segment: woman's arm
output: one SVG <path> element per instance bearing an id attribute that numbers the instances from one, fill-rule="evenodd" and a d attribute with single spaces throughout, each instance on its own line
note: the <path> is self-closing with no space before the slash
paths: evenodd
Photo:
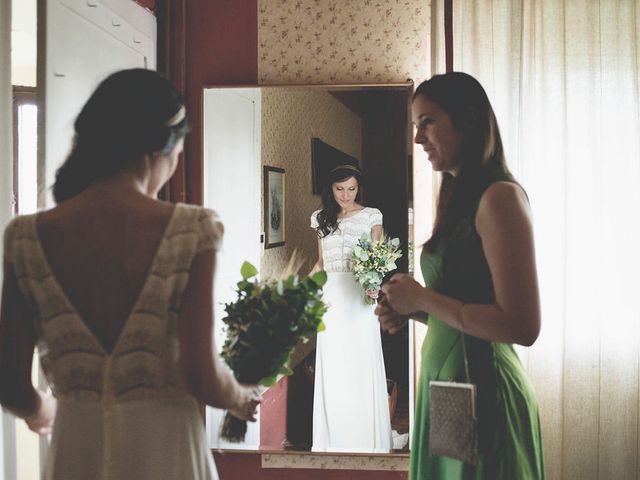
<path id="1" fill-rule="evenodd" d="M 5 259 L 0 320 L 0 404 L 13 414 L 26 420 L 29 428 L 37 433 L 44 434 L 50 433 L 55 415 L 55 401 L 52 397 L 41 392 L 34 387 L 31 380 L 31 373 L 34 348 L 37 336 L 35 330 L 32 317 L 22 294 L 18 287 L 14 270 Z"/>
<path id="2" fill-rule="evenodd" d="M 322 241 L 319 237 L 318 240 L 318 260 L 317 260 L 309 274 L 310 275 L 311 275 L 319 271 L 320 271 L 324 270 L 323 259 Z"/>
<path id="3" fill-rule="evenodd" d="M 381 225 L 373 225 L 371 228 L 371 233 L 370 233 L 372 241 L 379 241 L 382 239 L 383 233 L 383 226 Z"/>
<path id="4" fill-rule="evenodd" d="M 400 315 L 418 310 L 428 312 L 453 327 L 471 335 L 491 341 L 532 345 L 538 337 L 540 329 L 540 311 L 532 225 L 529 208 L 524 192 L 517 185 L 506 182 L 497 182 L 487 189 L 481 199 L 476 218 L 476 228 L 482 240 L 483 249 L 491 272 L 496 300 L 493 305 L 467 304 L 422 287 L 406 275 L 396 275 L 382 288 L 390 304 Z"/>
<path id="5" fill-rule="evenodd" d="M 213 300 L 213 281 L 216 259 L 215 250 L 206 250 L 196 255 L 192 263 L 189 280 L 184 293 L 180 316 L 180 345 L 181 363 L 188 388 L 197 399 L 213 407 L 227 409 L 240 419 L 255 421 L 255 408 L 259 402 L 259 393 L 257 388 L 250 388 L 239 384 L 229 368 L 217 353 L 214 337 Z"/>

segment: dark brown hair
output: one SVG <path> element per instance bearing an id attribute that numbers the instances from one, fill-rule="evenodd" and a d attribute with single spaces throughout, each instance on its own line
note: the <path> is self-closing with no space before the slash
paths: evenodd
<path id="1" fill-rule="evenodd" d="M 83 107 L 74 124 L 75 134 L 73 148 L 63 165 L 57 170 L 53 191 L 54 199 L 59 203 L 80 193 L 95 181 L 107 178 L 121 171 L 147 153 L 169 153 L 188 130 L 188 120 L 180 111 L 184 108 L 184 100 L 167 80 L 155 71 L 140 69 L 130 69 L 116 72 L 102 81 Z"/>
<path id="2" fill-rule="evenodd" d="M 323 208 L 317 213 L 317 220 L 319 225 L 316 229 L 318 236 L 322 238 L 334 232 L 338 227 L 338 215 L 340 211 L 340 206 L 336 201 L 333 194 L 333 183 L 345 181 L 352 177 L 355 178 L 358 184 L 358 191 L 356 197 L 356 201 L 360 199 L 362 176 L 360 170 L 356 167 L 349 165 L 345 165 L 336 167 L 330 171 L 328 180 L 321 195 Z"/>
<path id="3" fill-rule="evenodd" d="M 425 245 L 428 250 L 433 251 L 441 238 L 448 233 L 478 200 L 491 181 L 491 173 L 499 170 L 508 174 L 499 127 L 494 113 L 486 93 L 480 83 L 470 75 L 460 72 L 451 72 L 446 74 L 436 75 L 419 85 L 414 94 L 414 99 L 421 95 L 438 104 L 449 116 L 454 127 L 463 134 L 460 168 L 456 176 L 446 172 L 442 173 L 442 180 L 438 196 L 436 215 L 432 236 Z"/>

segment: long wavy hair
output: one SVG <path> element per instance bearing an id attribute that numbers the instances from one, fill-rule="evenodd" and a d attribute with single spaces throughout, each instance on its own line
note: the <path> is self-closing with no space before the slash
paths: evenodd
<path id="1" fill-rule="evenodd" d="M 436 75 L 419 85 L 414 94 L 413 99 L 421 95 L 438 104 L 449 116 L 454 127 L 463 134 L 460 168 L 456 176 L 443 171 L 438 198 L 434 226 L 432 235 L 425 245 L 428 251 L 433 251 L 439 242 L 469 211 L 477 201 L 491 181 L 491 173 L 497 170 L 510 174 L 506 162 L 500 133 L 496 117 L 486 93 L 480 83 L 470 75 L 460 72 L 451 72 L 446 74 Z"/>
<path id="2" fill-rule="evenodd" d="M 333 195 L 333 184 L 337 182 L 343 182 L 351 178 L 355 178 L 358 184 L 358 190 L 355 201 L 359 201 L 361 195 L 362 177 L 361 171 L 357 167 L 349 165 L 343 165 L 335 168 L 330 171 L 328 180 L 324 187 L 321 197 L 322 203 L 322 208 L 317 215 L 317 220 L 319 225 L 316 230 L 319 237 L 322 238 L 334 232 L 338 227 L 338 215 L 340 211 L 340 207 Z"/>
<path id="3" fill-rule="evenodd" d="M 142 69 L 130 69 L 114 73 L 101 82 L 82 109 L 74 123 L 75 136 L 72 150 L 61 167 L 57 170 L 53 191 L 57 204 L 80 193 L 95 181 L 108 178 L 139 160 L 146 154 L 165 154 L 171 151 L 179 140 L 188 133 L 188 121 L 184 112 L 184 100 L 167 80 L 155 71 Z"/>

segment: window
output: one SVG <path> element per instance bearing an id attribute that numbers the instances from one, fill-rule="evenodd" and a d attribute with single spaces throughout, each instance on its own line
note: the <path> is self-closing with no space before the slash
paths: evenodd
<path id="1" fill-rule="evenodd" d="M 37 208 L 37 108 L 35 92 L 35 88 L 14 86 L 14 177 L 13 181 L 14 199 L 14 214 L 26 214 L 35 212 Z"/>

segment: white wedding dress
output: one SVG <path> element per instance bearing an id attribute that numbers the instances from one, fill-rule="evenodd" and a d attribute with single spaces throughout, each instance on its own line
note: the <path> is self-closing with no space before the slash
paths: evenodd
<path id="1" fill-rule="evenodd" d="M 108 352 L 76 311 L 51 270 L 41 245 L 36 228 L 36 215 L 17 217 L 7 227 L 5 235 L 5 257 L 13 266 L 21 290 L 33 312 L 38 336 L 38 349 L 44 371 L 58 403 L 52 438 L 43 473 L 44 480 L 217 480 L 218 476 L 210 453 L 198 402 L 186 389 L 179 363 L 178 323 L 182 294 L 188 282 L 191 263 L 197 253 L 209 249 L 217 249 L 223 233 L 223 227 L 213 212 L 199 207 L 177 204 L 158 248 L 147 279 L 112 351 Z"/>
<path id="2" fill-rule="evenodd" d="M 313 419 L 313 451 L 372 452 L 388 453 L 392 448 L 392 439 L 386 379 L 379 324 L 374 312 L 374 306 L 365 304 L 364 291 L 351 272 L 351 256 L 353 248 L 363 233 L 371 234 L 373 225 L 382 225 L 382 214 L 378 209 L 366 207 L 349 217 L 339 220 L 338 230 L 322 239 L 323 260 L 324 268 L 328 275 L 323 297 L 329 308 L 323 319 L 327 329 L 317 335 Z M 317 210 L 311 216 L 311 228 L 317 228 Z"/>

